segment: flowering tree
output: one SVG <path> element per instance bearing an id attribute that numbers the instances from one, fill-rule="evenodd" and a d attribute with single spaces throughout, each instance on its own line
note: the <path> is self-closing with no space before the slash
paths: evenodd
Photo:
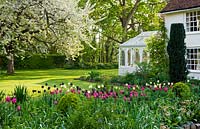
<path id="1" fill-rule="evenodd" d="M 45 53 L 52 51 L 59 53 L 65 54 L 67 58 L 74 57 L 78 56 L 83 47 L 82 42 L 86 43 L 90 46 L 89 42 L 90 38 L 88 38 L 91 33 L 92 27 L 94 25 L 94 21 L 88 17 L 92 10 L 92 7 L 88 1 L 84 8 L 80 8 L 78 5 L 79 1 L 75 0 L 16 0 L 5 0 L 0 3 L 0 54 L 5 55 L 8 59 L 8 66 L 7 73 L 10 74 L 14 73 L 14 57 L 17 56 L 23 55 L 26 53 L 32 53 L 36 52 Z"/>

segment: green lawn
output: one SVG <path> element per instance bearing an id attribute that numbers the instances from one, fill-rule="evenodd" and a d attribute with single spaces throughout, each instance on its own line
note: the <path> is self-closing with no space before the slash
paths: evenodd
<path id="1" fill-rule="evenodd" d="M 90 70 L 73 70 L 55 69 L 50 69 L 48 70 L 16 70 L 16 72 L 15 74 L 11 76 L 3 75 L 1 73 L 0 78 L 0 91 L 3 90 L 7 93 L 11 93 L 16 85 L 22 85 L 27 86 L 29 90 L 39 88 L 47 82 L 49 84 L 47 85 L 53 86 L 54 84 L 58 85 L 62 82 L 64 82 L 66 84 L 69 82 L 73 82 L 74 85 L 79 86 L 83 88 L 88 88 L 89 85 L 95 85 L 95 83 L 91 83 L 78 80 L 73 80 L 83 75 L 88 75 L 88 72 L 92 71 Z M 107 76 L 117 75 L 118 73 L 117 69 L 113 69 L 109 70 L 94 70 L 99 72 L 103 75 L 109 75 Z"/>

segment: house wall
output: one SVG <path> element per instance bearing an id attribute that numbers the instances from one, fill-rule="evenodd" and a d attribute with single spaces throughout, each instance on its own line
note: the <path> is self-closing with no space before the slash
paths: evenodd
<path id="1" fill-rule="evenodd" d="M 167 29 L 167 33 L 169 38 L 170 32 L 170 30 L 171 24 L 176 23 L 182 23 L 184 24 L 184 28 L 186 28 L 186 11 L 181 11 L 183 12 L 178 12 L 168 13 L 164 14 L 165 26 Z M 188 48 L 197 48 L 195 47 L 199 48 L 200 46 L 200 32 L 186 32 L 186 38 L 185 40 L 187 49 Z M 200 70 L 190 70 L 189 76 L 192 77 L 197 78 L 195 79 L 200 79 Z M 193 10 L 188 10 L 191 11 Z"/>
<path id="2" fill-rule="evenodd" d="M 167 30 L 168 38 L 170 34 L 170 30 L 171 24 L 176 23 L 183 23 L 185 28 L 186 28 L 186 12 L 178 12 L 174 13 L 167 14 L 163 15 L 165 16 L 165 27 L 166 27 L 168 31 Z M 200 32 L 186 32 L 186 40 L 185 38 L 186 46 L 189 47 L 199 47 L 200 45 Z"/>

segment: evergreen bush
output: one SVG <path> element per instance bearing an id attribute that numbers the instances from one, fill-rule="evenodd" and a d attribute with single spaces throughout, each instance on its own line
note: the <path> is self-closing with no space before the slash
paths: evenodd
<path id="1" fill-rule="evenodd" d="M 184 99 L 188 99 L 186 98 L 190 97 L 191 93 L 190 87 L 186 84 L 181 82 L 179 82 L 174 85 L 172 90 L 173 90 L 174 93 L 175 91 L 176 96 L 181 98 Z"/>
<path id="2" fill-rule="evenodd" d="M 171 25 L 170 38 L 169 42 L 168 43 L 167 50 L 169 57 L 169 73 L 170 81 L 172 82 L 176 82 L 185 81 L 187 77 L 188 72 L 186 66 L 186 61 L 185 57 L 186 51 L 186 46 L 184 41 L 185 37 L 185 32 L 184 27 L 182 23 L 176 23 Z"/>

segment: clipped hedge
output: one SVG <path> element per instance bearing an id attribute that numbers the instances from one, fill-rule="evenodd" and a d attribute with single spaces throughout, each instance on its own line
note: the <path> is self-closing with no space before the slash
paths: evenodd
<path id="1" fill-rule="evenodd" d="M 35 55 L 31 56 L 27 56 L 23 59 L 19 57 L 15 57 L 15 63 L 14 61 L 15 67 L 15 69 L 43 69 L 58 68 L 62 68 L 64 67 L 66 62 L 65 57 L 66 56 L 60 55 L 44 55 L 46 56 L 38 55 Z M 7 58 L 5 57 L 0 57 L 1 59 L 1 63 L 0 65 L 1 69 L 7 69 Z"/>
<path id="2" fill-rule="evenodd" d="M 65 68 L 68 69 L 114 69 L 118 68 L 118 63 L 101 63 L 87 62 L 79 62 L 77 61 L 71 62 L 70 61 L 66 63 Z"/>
<path id="3" fill-rule="evenodd" d="M 15 63 L 14 61 L 15 69 L 45 69 L 58 68 L 75 69 L 114 69 L 118 68 L 118 63 L 103 63 L 85 62 L 80 62 L 79 59 L 75 60 L 76 61 L 71 60 L 67 60 L 66 62 L 66 57 L 62 55 L 57 55 L 53 54 L 49 55 L 42 55 L 36 54 L 38 55 L 27 56 L 23 59 L 19 57 L 15 57 Z M 0 56 L 0 69 L 7 69 L 7 58 L 4 56 Z"/>

